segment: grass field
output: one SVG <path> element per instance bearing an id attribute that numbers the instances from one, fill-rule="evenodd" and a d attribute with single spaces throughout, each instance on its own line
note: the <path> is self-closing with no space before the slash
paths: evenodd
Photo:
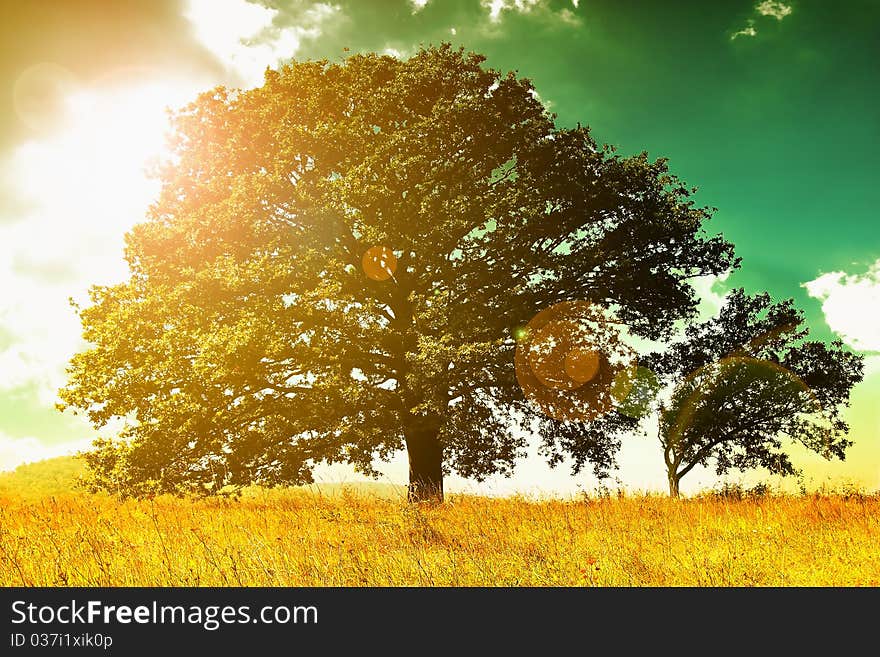
<path id="1" fill-rule="evenodd" d="M 238 500 L 184 500 L 173 498 L 121 502 L 109 496 L 70 492 L 46 496 L 16 494 L 0 487 L 0 585 L 250 585 L 355 586 L 443 585 L 582 586 L 679 585 L 705 586 L 880 585 L 880 496 L 857 495 L 730 497 L 715 495 L 675 501 L 659 496 L 586 498 L 568 501 L 452 496 L 446 504 L 433 507 L 410 507 L 386 489 L 383 496 L 337 489 L 331 494 L 306 490 L 253 492 Z"/>

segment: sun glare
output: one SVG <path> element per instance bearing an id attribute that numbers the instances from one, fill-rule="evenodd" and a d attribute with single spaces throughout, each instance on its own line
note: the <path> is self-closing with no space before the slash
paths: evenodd
<path id="1" fill-rule="evenodd" d="M 178 75 L 147 67 L 115 67 L 90 80 L 82 79 L 59 62 L 37 62 L 20 73 L 12 88 L 13 110 L 31 135 L 1 161 L 5 186 L 14 191 L 16 201 L 10 217 L 0 217 L 0 284 L 5 292 L 0 300 L 0 370 L 4 372 L 0 390 L 36 389 L 40 403 L 51 409 L 58 388 L 65 380 L 64 368 L 71 354 L 83 348 L 78 318 L 67 301 L 86 302 L 88 286 L 123 281 L 129 274 L 123 256 L 124 234 L 143 219 L 160 186 L 147 170 L 166 155 L 167 108 L 178 108 L 216 84 L 258 84 L 266 67 L 294 54 L 301 39 L 317 39 L 322 24 L 337 11 L 334 6 L 319 3 L 304 12 L 299 25 L 283 27 L 272 25 L 279 12 L 241 0 L 191 0 L 184 15 L 191 22 L 194 36 L 227 72 L 220 76 L 216 68 L 195 73 L 192 68 L 182 68 Z M 15 453 L 31 452 L 26 442 Z"/>
<path id="2" fill-rule="evenodd" d="M 303 39 L 316 39 L 321 33 L 321 28 L 325 21 L 336 13 L 338 8 L 330 4 L 318 3 L 304 10 L 296 25 L 278 25 L 279 10 L 266 7 L 243 0 L 189 0 L 185 13 L 192 25 L 196 39 L 248 87 L 260 84 L 267 66 L 275 66 L 279 61 L 292 57 L 298 50 Z"/>
<path id="3" fill-rule="evenodd" d="M 113 273 L 119 275 L 120 248 L 106 248 L 112 244 L 118 247 L 126 230 L 143 219 L 145 210 L 158 191 L 158 182 L 148 176 L 148 167 L 163 157 L 168 121 L 166 107 L 180 105 L 192 93 L 165 83 L 145 83 L 137 86 L 100 90 L 79 90 L 67 97 L 62 125 L 51 135 L 23 144 L 14 155 L 14 169 L 18 191 L 32 206 L 31 225 L 40 225 L 39 244 L 32 245 L 42 258 L 81 258 L 83 274 L 95 275 L 94 258 L 105 259 Z"/>
<path id="4" fill-rule="evenodd" d="M 80 347 L 79 322 L 68 303 L 69 297 L 83 302 L 89 285 L 118 282 L 128 275 L 123 255 L 124 233 L 141 220 L 158 191 L 159 181 L 149 178 L 147 168 L 165 155 L 165 136 L 169 126 L 166 108 L 180 106 L 197 93 L 193 82 L 155 81 L 122 73 L 104 85 L 70 87 L 51 118 L 33 138 L 20 146 L 9 160 L 10 179 L 24 208 L 15 221 L 0 224 L 0 240 L 5 246 L 0 262 L 0 283 L 4 290 L 0 311 L 4 327 L 11 335 L 14 343 L 0 353 L 6 385 L 37 385 L 42 402 L 50 404 L 62 379 L 66 359 Z"/>

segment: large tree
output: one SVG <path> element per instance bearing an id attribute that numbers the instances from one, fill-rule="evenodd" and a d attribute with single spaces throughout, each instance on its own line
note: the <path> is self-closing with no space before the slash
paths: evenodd
<path id="1" fill-rule="evenodd" d="M 851 442 L 846 438 L 849 428 L 842 416 L 853 386 L 862 379 L 863 357 L 846 350 L 839 340 L 829 344 L 809 340 L 803 314 L 791 299 L 774 303 L 767 293 L 748 295 L 740 288 L 729 293 L 723 307 L 715 317 L 688 325 L 683 336 L 661 351 L 650 354 L 642 360 L 645 376 L 637 379 L 634 394 L 664 387 L 672 393 L 656 395 L 654 403 L 639 404 L 637 413 L 616 412 L 606 415 L 590 427 L 591 431 L 621 436 L 636 429 L 640 416 L 654 409 L 658 422 L 658 435 L 666 468 L 670 495 L 678 497 L 681 479 L 698 465 L 713 466 L 717 474 L 762 467 L 776 474 L 791 475 L 797 472 L 787 452 L 796 443 L 829 459 L 835 457 L 843 460 Z"/>
<path id="2" fill-rule="evenodd" d="M 563 300 L 585 300 L 613 309 L 635 334 L 656 338 L 667 335 L 676 320 L 692 315 L 697 301 L 688 280 L 737 266 L 730 244 L 703 231 L 710 210 L 694 206 L 690 190 L 668 172 L 666 161 L 619 155 L 596 144 L 587 128 L 561 129 L 541 104 L 529 80 L 485 68 L 483 57 L 442 46 L 422 50 L 406 61 L 378 55 L 355 55 L 339 63 L 306 60 L 266 72 L 264 86 L 247 91 L 215 88 L 175 115 L 172 157 L 161 172 L 162 190 L 147 219 L 126 236 L 130 278 L 122 284 L 95 288 L 81 318 L 91 348 L 73 357 L 63 405 L 85 411 L 98 428 L 115 418 L 127 419 L 119 440 L 102 440 L 89 458 L 99 485 L 134 494 L 153 491 L 206 492 L 249 484 L 278 485 L 309 481 L 315 463 L 345 461 L 372 475 L 374 461 L 405 447 L 409 459 L 411 500 L 441 497 L 444 471 L 476 478 L 510 470 L 526 444 L 523 428 L 537 426 L 551 460 L 574 444 L 599 473 L 611 466 L 618 441 L 609 435 L 584 438 L 585 424 L 560 422 L 542 414 L 523 397 L 514 374 L 515 332 L 540 310 Z"/>

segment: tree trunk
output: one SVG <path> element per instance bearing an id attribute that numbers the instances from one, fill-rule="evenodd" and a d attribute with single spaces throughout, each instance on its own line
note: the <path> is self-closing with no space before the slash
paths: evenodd
<path id="1" fill-rule="evenodd" d="M 680 478 L 675 470 L 671 470 L 668 472 L 669 492 L 670 497 L 677 498 L 680 496 L 679 486 Z"/>
<path id="2" fill-rule="evenodd" d="M 412 424 L 405 429 L 405 436 L 409 465 L 409 477 L 408 502 L 442 502 L 444 497 L 442 466 L 443 462 L 442 449 L 439 440 L 439 426 L 433 422 L 419 418 L 413 420 Z"/>

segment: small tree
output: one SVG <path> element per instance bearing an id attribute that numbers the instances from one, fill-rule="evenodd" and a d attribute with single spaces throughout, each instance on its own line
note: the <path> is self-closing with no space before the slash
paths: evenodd
<path id="1" fill-rule="evenodd" d="M 746 295 L 742 289 L 732 290 L 717 317 L 687 326 L 684 337 L 661 352 L 650 354 L 642 361 L 663 385 L 674 388 L 669 399 L 654 405 L 659 417 L 658 435 L 663 450 L 670 495 L 678 497 L 681 479 L 697 465 L 713 464 L 717 474 L 760 467 L 787 476 L 796 472 L 783 446 L 783 438 L 826 457 L 843 459 L 851 441 L 847 440 L 848 426 L 841 416 L 853 386 L 862 379 L 863 357 L 845 350 L 840 340 L 829 344 L 805 340 L 808 334 L 803 315 L 790 300 L 773 304 L 768 294 Z M 620 434 L 635 429 L 639 420 L 616 412 L 600 420 L 594 430 Z"/>
<path id="2" fill-rule="evenodd" d="M 615 446 L 583 425 L 565 424 L 539 414 L 522 396 L 514 372 L 515 331 L 542 309 L 569 298 L 613 307 L 636 334 L 660 338 L 697 306 L 689 279 L 736 266 L 730 243 L 702 231 L 710 211 L 693 206 L 689 189 L 668 173 L 664 160 L 619 156 L 595 143 L 586 129 L 558 129 L 528 81 L 482 67 L 483 57 L 443 47 L 422 50 L 407 61 L 378 55 L 352 56 L 341 63 L 299 62 L 266 73 L 264 86 L 245 92 L 216 88 L 176 115 L 173 159 L 161 173 L 163 189 L 147 220 L 127 235 L 128 282 L 94 289 L 81 317 L 90 349 L 73 357 L 63 403 L 86 412 L 98 428 L 115 417 L 129 420 L 120 441 L 102 442 L 90 459 L 98 485 L 135 494 L 153 491 L 204 493 L 249 484 L 277 485 L 306 482 L 317 462 L 348 462 L 373 475 L 373 461 L 407 449 L 412 500 L 442 498 L 444 471 L 476 478 L 510 470 L 526 443 L 521 427 L 537 425 L 546 443 L 564 448 L 575 438 L 597 470 L 608 467 Z"/>

